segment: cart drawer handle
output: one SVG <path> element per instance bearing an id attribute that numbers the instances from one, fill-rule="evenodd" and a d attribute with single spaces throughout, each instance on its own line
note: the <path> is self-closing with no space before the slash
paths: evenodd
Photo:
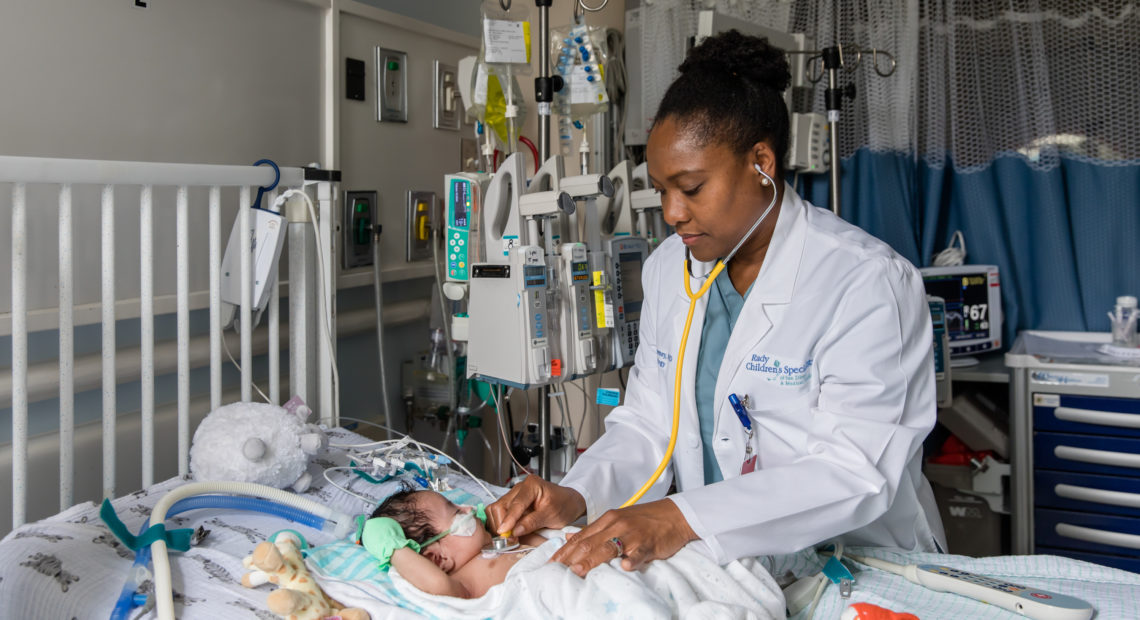
<path id="1" fill-rule="evenodd" d="M 1054 527 L 1057 534 L 1064 537 L 1102 544 L 1135 549 L 1140 549 L 1140 536 L 1116 532 L 1106 531 L 1063 523 L 1059 523 Z"/>
<path id="2" fill-rule="evenodd" d="M 1069 446 L 1056 446 L 1053 453 L 1057 458 L 1088 463 L 1130 468 L 1140 469 L 1140 454 L 1136 454 L 1078 448 Z"/>
<path id="3" fill-rule="evenodd" d="M 1059 407 L 1054 410 L 1054 415 L 1060 420 L 1090 424 L 1129 428 L 1140 428 L 1140 415 L 1135 414 L 1110 412 L 1064 407 Z"/>
<path id="4" fill-rule="evenodd" d="M 1063 484 L 1056 484 L 1054 490 L 1057 495 L 1064 498 L 1132 508 L 1140 508 L 1140 494 L 1108 490 Z"/>

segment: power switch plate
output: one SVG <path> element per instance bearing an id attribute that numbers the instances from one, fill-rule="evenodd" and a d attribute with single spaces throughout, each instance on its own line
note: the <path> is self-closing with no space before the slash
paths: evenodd
<path id="1" fill-rule="evenodd" d="M 460 111 L 462 107 L 459 94 L 456 66 L 442 63 L 438 60 L 434 60 L 434 79 L 433 128 L 459 131 L 459 125 Z"/>
<path id="2" fill-rule="evenodd" d="M 365 93 L 366 89 L 365 87 L 367 75 L 365 61 L 352 58 L 346 58 L 345 91 L 346 98 L 360 101 L 364 101 L 366 97 Z"/>
<path id="3" fill-rule="evenodd" d="M 407 53 L 378 47 L 376 53 L 377 91 L 377 120 L 381 122 L 407 122 L 408 118 L 407 85 Z"/>
<path id="4" fill-rule="evenodd" d="M 437 197 L 434 192 L 409 190 L 407 196 L 406 258 L 408 262 L 432 258 L 431 243 L 431 235 L 432 227 L 436 217 L 437 203 Z"/>
<path id="5" fill-rule="evenodd" d="M 359 267 L 372 265 L 373 226 L 378 224 L 377 191 L 347 191 L 344 203 L 345 208 L 342 227 L 343 269 L 347 270 Z"/>

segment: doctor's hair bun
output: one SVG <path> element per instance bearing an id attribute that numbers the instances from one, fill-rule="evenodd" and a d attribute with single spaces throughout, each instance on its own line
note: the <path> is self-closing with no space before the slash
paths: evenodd
<path id="1" fill-rule="evenodd" d="M 788 148 L 789 134 L 788 111 L 783 96 L 792 79 L 784 51 L 769 45 L 767 39 L 743 34 L 734 29 L 708 38 L 691 50 L 679 68 L 681 75 L 670 85 L 662 99 L 653 122 L 655 128 L 667 119 L 673 119 L 678 129 L 703 146 L 718 144 L 726 146 L 739 155 L 745 155 L 756 143 L 765 142 L 776 155 L 778 172 L 783 173 L 783 161 Z"/>
<path id="2" fill-rule="evenodd" d="M 683 74 L 691 71 L 700 72 L 727 72 L 733 76 L 753 80 L 757 83 L 781 92 L 788 88 L 792 77 L 784 52 L 769 45 L 767 39 L 744 35 L 735 29 L 716 36 L 710 37 L 691 50 L 678 70 Z"/>

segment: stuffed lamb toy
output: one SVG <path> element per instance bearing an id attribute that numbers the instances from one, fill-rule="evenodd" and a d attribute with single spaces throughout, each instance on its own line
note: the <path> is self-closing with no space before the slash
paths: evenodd
<path id="1" fill-rule="evenodd" d="M 190 453 L 190 468 L 196 481 L 232 481 L 257 483 L 278 488 L 289 488 L 298 493 L 307 490 L 313 478 L 307 471 L 309 459 L 328 447 L 328 437 L 317 425 L 305 423 L 313 411 L 296 396 L 283 406 L 260 403 L 239 402 L 222 406 L 203 419 L 195 432 Z"/>

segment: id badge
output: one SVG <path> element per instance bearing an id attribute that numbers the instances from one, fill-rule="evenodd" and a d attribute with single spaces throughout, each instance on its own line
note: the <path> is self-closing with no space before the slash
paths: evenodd
<path id="1" fill-rule="evenodd" d="M 752 455 L 744 461 L 741 470 L 741 474 L 747 474 L 755 471 L 756 463 L 757 459 L 757 455 Z"/>

